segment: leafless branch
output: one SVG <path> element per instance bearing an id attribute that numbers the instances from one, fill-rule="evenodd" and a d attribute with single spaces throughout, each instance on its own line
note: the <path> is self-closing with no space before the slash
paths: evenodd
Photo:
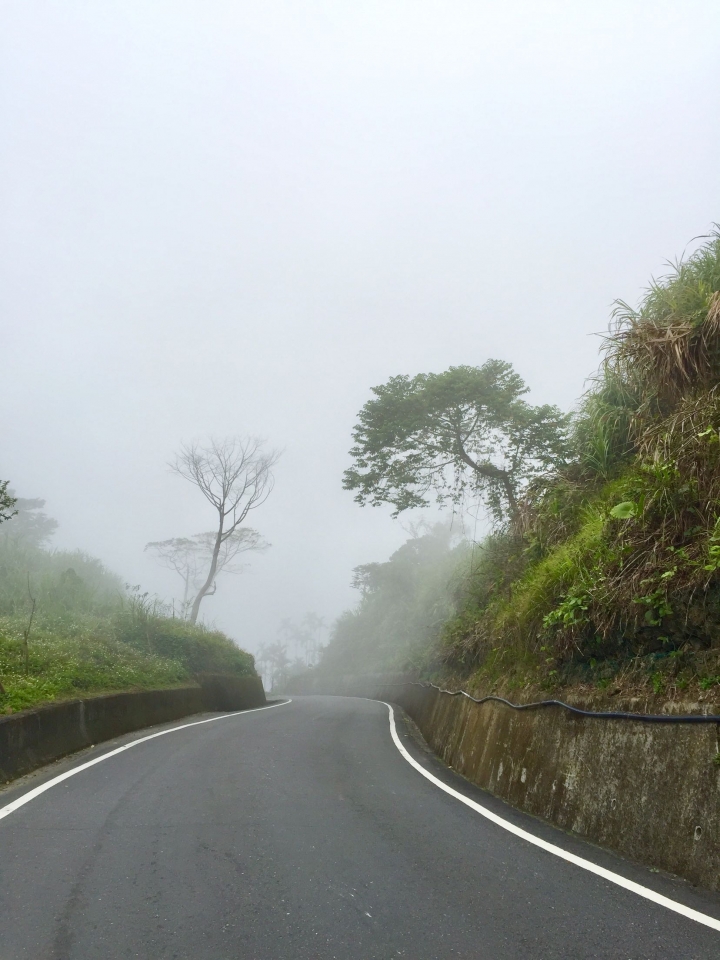
<path id="1" fill-rule="evenodd" d="M 273 468 L 279 459 L 279 451 L 264 449 L 264 441 L 255 437 L 235 437 L 222 440 L 212 439 L 206 447 L 196 442 L 183 446 L 175 459 L 170 465 L 174 472 L 196 486 L 217 513 L 217 530 L 212 534 L 202 534 L 193 539 L 200 543 L 200 538 L 212 538 L 212 550 L 209 571 L 193 602 L 190 620 L 196 621 L 201 601 L 208 594 L 217 575 L 222 569 L 229 570 L 234 559 L 240 552 L 260 548 L 260 539 L 257 533 L 241 526 L 248 514 L 266 501 L 274 486 Z M 211 540 L 205 540 L 204 545 L 208 546 Z"/>

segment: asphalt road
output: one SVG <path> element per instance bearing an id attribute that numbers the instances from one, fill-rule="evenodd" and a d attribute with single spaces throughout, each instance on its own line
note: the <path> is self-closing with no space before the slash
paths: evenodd
<path id="1" fill-rule="evenodd" d="M 585 960 L 719 960 L 720 933 L 632 894 L 510 834 L 429 782 L 403 758 L 391 738 L 386 705 L 349 698 L 307 697 L 284 705 L 190 726 L 150 740 L 84 770 L 41 794 L 0 820 L 0 960 L 171 960 L 370 960 L 403 957 L 412 960 Z M 398 718 L 399 735 L 407 750 L 434 774 L 523 828 L 706 914 L 720 917 L 720 899 L 623 861 L 515 811 L 466 783 L 425 752 Z M 63 765 L 53 765 L 0 794 L 0 808 L 47 780 L 121 744 L 139 739 L 148 731 L 101 746 Z"/>

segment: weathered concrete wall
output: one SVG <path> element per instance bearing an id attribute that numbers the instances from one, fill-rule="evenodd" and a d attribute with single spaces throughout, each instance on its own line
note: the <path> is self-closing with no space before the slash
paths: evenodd
<path id="1" fill-rule="evenodd" d="M 224 674 L 202 674 L 196 677 L 202 688 L 204 709 L 209 710 L 229 711 L 255 708 L 265 705 L 266 699 L 262 683 L 259 677 L 243 676 L 236 676 Z"/>
<path id="2" fill-rule="evenodd" d="M 204 711 L 230 711 L 260 706 L 265 703 L 265 695 L 259 678 L 208 675 L 200 678 L 200 684 L 178 688 L 114 694 L 58 703 L 0 718 L 0 781 L 7 781 L 83 748 L 129 732 Z"/>
<path id="3" fill-rule="evenodd" d="M 494 701 L 479 705 L 464 697 L 452 697 L 430 688 L 398 683 L 385 683 L 379 678 L 340 678 L 335 681 L 317 681 L 293 693 L 312 692 L 369 697 L 399 703 L 413 719 L 430 745 L 449 765 L 475 783 L 521 809 L 640 862 L 669 871 L 710 889 L 720 889 L 720 768 L 715 759 L 720 751 L 718 725 L 649 724 L 639 721 L 596 719 L 576 716 L 558 707 L 519 712 Z M 697 704 L 688 705 L 686 713 L 699 712 Z"/>

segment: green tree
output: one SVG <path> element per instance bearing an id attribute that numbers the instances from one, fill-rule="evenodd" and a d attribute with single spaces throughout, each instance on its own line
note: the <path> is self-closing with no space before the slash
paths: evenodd
<path id="1" fill-rule="evenodd" d="M 16 498 L 14 498 L 8 490 L 9 481 L 0 481 L 0 523 L 13 517 L 18 512 L 14 509 L 16 502 Z"/>
<path id="2" fill-rule="evenodd" d="M 45 549 L 49 541 L 53 536 L 58 526 L 57 521 L 45 514 L 42 509 L 47 501 L 39 498 L 27 499 L 14 496 L 14 491 L 8 491 L 12 496 L 14 508 L 13 513 L 8 517 L 2 518 L 13 520 L 3 531 L 5 537 L 28 548 Z"/>
<path id="3" fill-rule="evenodd" d="M 528 388 L 509 363 L 490 359 L 481 367 L 455 366 L 442 373 L 392 377 L 387 383 L 372 390 L 375 395 L 360 411 L 358 423 L 353 432 L 355 444 L 350 452 L 355 464 L 344 473 L 344 488 L 357 491 L 355 500 L 362 505 L 388 503 L 395 507 L 394 516 L 409 508 L 427 506 L 429 492 L 434 491 L 437 500 L 459 502 L 467 492 L 483 497 L 497 520 L 516 514 L 520 489 L 531 477 L 566 459 L 568 419 L 556 406 L 532 406 L 522 399 Z"/>

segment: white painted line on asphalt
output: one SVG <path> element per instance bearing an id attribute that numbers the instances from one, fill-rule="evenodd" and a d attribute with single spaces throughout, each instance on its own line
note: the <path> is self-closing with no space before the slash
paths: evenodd
<path id="1" fill-rule="evenodd" d="M 189 723 L 168 729 L 137 739 L 82 764 L 57 776 L 35 788 L 0 809 L 0 820 L 4 818 L 51 788 L 93 766 L 150 740 L 192 727 L 232 717 L 236 717 L 259 711 L 289 704 L 293 701 L 289 699 L 280 703 L 270 704 L 264 707 L 240 711 Z"/>
<path id="2" fill-rule="evenodd" d="M 391 736 L 397 748 L 405 760 L 427 779 L 440 789 L 460 801 L 498 826 L 516 836 L 562 859 L 642 897 L 696 922 L 716 930 L 720 931 L 720 920 L 692 909 L 639 884 L 583 858 L 577 856 L 518 827 L 444 783 L 427 770 L 413 758 L 403 745 L 398 735 L 392 705 L 379 700 L 388 707 Z"/>

